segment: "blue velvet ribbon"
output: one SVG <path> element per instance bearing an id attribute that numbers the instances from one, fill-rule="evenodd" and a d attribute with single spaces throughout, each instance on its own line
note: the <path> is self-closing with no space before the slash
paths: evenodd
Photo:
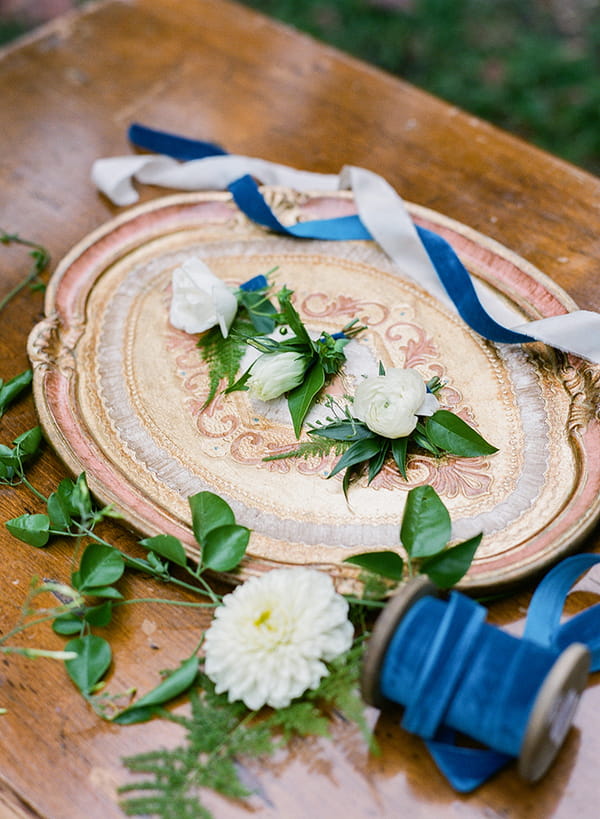
<path id="1" fill-rule="evenodd" d="M 474 330 L 485 338 L 498 343 L 522 343 L 535 340 L 528 335 L 511 330 L 498 323 L 489 315 L 480 302 L 468 272 L 449 243 L 443 238 L 429 230 L 416 226 L 417 232 L 445 289 L 463 320 Z M 303 222 L 289 227 L 282 224 L 267 204 L 254 180 L 246 175 L 231 183 L 229 188 L 238 207 L 251 220 L 275 232 L 297 238 L 306 238 L 324 240 L 368 240 L 373 238 L 357 215 Z M 158 152 L 179 160 L 186 160 L 226 154 L 221 147 L 212 143 L 194 140 L 133 124 L 129 130 L 129 138 L 131 142 L 145 149 Z"/>
<path id="2" fill-rule="evenodd" d="M 191 139 L 134 123 L 128 128 L 128 137 L 131 142 L 139 147 L 152 152 L 162 154 L 183 161 L 187 161 L 225 154 L 229 153 L 215 143 Z"/>
<path id="3" fill-rule="evenodd" d="M 240 285 L 240 289 L 249 292 L 254 292 L 262 289 L 268 287 L 268 280 L 264 275 L 260 274 L 248 280 Z"/>
<path id="4" fill-rule="evenodd" d="M 560 624 L 560 619 L 568 591 L 579 576 L 600 561 L 600 555 L 582 554 L 564 560 L 545 577 L 532 597 L 523 638 L 519 639 L 484 622 L 485 609 L 474 601 L 456 592 L 451 593 L 447 602 L 429 596 L 418 600 L 405 615 L 388 644 L 380 675 L 379 686 L 384 697 L 405 707 L 402 724 L 407 730 L 424 738 L 435 762 L 454 788 L 461 792 L 469 792 L 480 785 L 519 754 L 530 714 L 542 684 L 563 650 L 574 641 L 587 645 L 592 655 L 591 670 L 600 670 L 600 603 Z M 466 748 L 455 745 L 454 736 L 457 731 L 488 746 L 484 748 Z"/>
<path id="5" fill-rule="evenodd" d="M 545 576 L 536 589 L 529 607 L 525 628 L 524 637 L 541 645 L 551 648 L 563 649 L 573 642 L 583 642 L 591 652 L 590 671 L 600 671 L 600 603 L 572 617 L 562 624 L 560 622 L 565 600 L 571 588 L 577 579 L 587 571 L 600 562 L 600 554 L 582 553 L 568 558 L 559 563 Z"/>

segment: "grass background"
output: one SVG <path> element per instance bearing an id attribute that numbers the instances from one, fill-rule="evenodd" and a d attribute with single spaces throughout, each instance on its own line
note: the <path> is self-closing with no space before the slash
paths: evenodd
<path id="1" fill-rule="evenodd" d="M 245 0 L 245 4 L 264 12 L 390 72 L 595 173 L 600 174 L 600 0 Z"/>
<path id="2" fill-rule="evenodd" d="M 241 0 L 247 4 L 362 59 L 380 67 L 551 152 L 600 175 L 600 0 Z M 62 7 L 77 4 L 83 0 L 0 0 L 0 43 L 10 41 Z"/>

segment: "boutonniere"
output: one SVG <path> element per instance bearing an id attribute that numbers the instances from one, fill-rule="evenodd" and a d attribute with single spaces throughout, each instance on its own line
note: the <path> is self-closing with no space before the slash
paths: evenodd
<path id="1" fill-rule="evenodd" d="M 172 278 L 172 293 L 169 318 L 172 326 L 191 334 L 199 333 L 198 346 L 202 358 L 208 366 L 209 388 L 204 407 L 211 402 L 223 380 L 230 388 L 233 384 L 246 349 L 246 338 L 272 333 L 276 326 L 276 309 L 269 299 L 270 285 L 268 277 L 276 268 L 263 275 L 256 276 L 234 289 L 229 287 L 211 271 L 207 264 L 198 258 L 188 260 L 173 271 Z"/>
<path id="2" fill-rule="evenodd" d="M 426 450 L 435 456 L 450 455 L 461 457 L 475 457 L 494 453 L 498 450 L 461 418 L 450 411 L 441 409 L 436 395 L 444 386 L 437 377 L 426 383 L 416 369 L 391 369 L 386 372 L 380 363 L 379 374 L 364 379 L 357 387 L 352 402 L 340 409 L 330 398 L 329 406 L 337 415 L 327 419 L 329 423 L 317 423 L 307 432 L 314 440 L 303 442 L 291 451 L 267 457 L 265 461 L 291 457 L 307 457 L 332 451 L 343 453 L 329 474 L 328 479 L 345 470 L 343 486 L 345 494 L 352 479 L 358 477 L 366 467 L 369 484 L 389 459 L 393 460 L 404 479 L 407 479 L 406 464 L 410 445 Z"/>
<path id="3" fill-rule="evenodd" d="M 329 378 L 338 373 L 346 359 L 344 348 L 353 337 L 363 330 L 364 326 L 357 326 L 357 319 L 349 323 L 338 333 L 332 334 L 323 331 L 316 339 L 312 339 L 290 300 L 293 292 L 285 287 L 278 294 L 279 309 L 278 322 L 284 326 L 279 338 L 247 336 L 246 342 L 261 352 L 259 356 L 236 382 L 225 391 L 248 390 L 255 397 L 263 401 L 269 401 L 285 394 L 295 433 L 299 437 L 303 422 L 314 400 Z"/>

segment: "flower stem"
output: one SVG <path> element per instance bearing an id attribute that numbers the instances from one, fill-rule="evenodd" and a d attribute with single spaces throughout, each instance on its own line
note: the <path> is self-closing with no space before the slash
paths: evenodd
<path id="1" fill-rule="evenodd" d="M 207 608 L 214 608 L 216 604 L 212 602 L 206 603 L 187 601 L 179 601 L 161 598 L 137 598 L 135 599 L 130 599 L 117 601 L 113 603 L 113 607 L 123 605 L 127 605 L 139 603 L 153 603 L 171 605 L 184 607 Z"/>

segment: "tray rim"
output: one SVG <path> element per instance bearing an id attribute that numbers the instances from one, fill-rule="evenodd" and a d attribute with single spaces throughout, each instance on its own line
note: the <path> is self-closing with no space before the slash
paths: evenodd
<path id="1" fill-rule="evenodd" d="M 148 214 L 170 208 L 209 202 L 231 203 L 231 194 L 220 192 L 191 192 L 158 197 L 117 215 L 83 237 L 59 262 L 47 288 L 45 300 L 45 317 L 31 331 L 28 341 L 28 352 L 34 368 L 33 384 L 35 401 L 43 430 L 61 458 L 75 475 L 82 470 L 81 453 L 65 433 L 52 410 L 52 399 L 48 402 L 47 377 L 60 361 L 58 355 L 53 359 L 48 349 L 57 346 L 63 358 L 71 356 L 84 327 L 75 323 L 69 327 L 68 339 L 60 339 L 57 299 L 63 279 L 74 263 L 115 230 Z M 500 257 L 541 286 L 565 312 L 577 308 L 576 304 L 560 286 L 532 264 L 495 240 L 451 218 L 414 203 L 407 203 L 408 210 L 418 221 L 429 223 L 443 231 L 461 235 L 474 245 Z M 600 515 L 600 495 L 592 502 L 583 501 L 585 514 L 578 517 L 577 525 L 563 534 L 556 551 L 530 568 L 507 575 L 504 579 L 490 583 L 468 577 L 458 585 L 467 592 L 513 587 L 542 571 L 576 548 L 594 528 Z M 156 527 L 138 507 L 123 503 L 123 495 L 116 496 L 111 488 L 105 484 L 106 473 L 102 463 L 97 463 L 99 474 L 88 474 L 91 491 L 103 502 L 116 504 L 122 512 L 124 521 L 144 534 L 170 530 L 187 543 L 191 557 L 198 554 L 191 538 L 185 537 L 179 524 Z M 556 353 L 572 376 L 572 397 L 574 406 L 583 392 L 594 405 L 600 404 L 600 367 L 572 356 Z M 595 414 L 581 413 L 569 421 L 572 444 L 580 453 L 585 451 L 590 424 L 595 427 L 600 419 L 600 407 Z M 287 563 L 264 558 L 253 557 L 244 563 L 244 576 Z M 305 202 L 334 199 L 352 200 L 351 192 L 300 194 Z M 265 193 L 280 199 L 290 194 L 295 198 L 299 195 L 284 188 L 264 187 Z M 309 563 L 336 576 L 341 572 L 338 563 Z M 133 505 L 145 501 L 132 488 L 124 494 Z M 168 523 L 168 510 L 161 509 L 159 519 Z M 343 577 L 357 575 L 345 564 Z M 63 360 L 59 368 L 72 372 L 68 363 Z M 578 485 L 574 497 L 580 496 L 585 488 Z"/>

